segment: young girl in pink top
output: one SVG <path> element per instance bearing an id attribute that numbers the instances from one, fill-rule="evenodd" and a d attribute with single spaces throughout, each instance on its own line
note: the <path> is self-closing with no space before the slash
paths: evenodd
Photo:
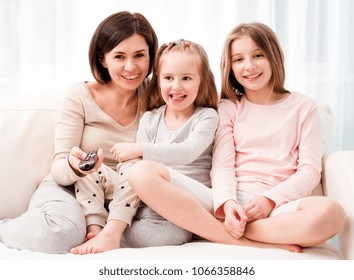
<path id="1" fill-rule="evenodd" d="M 225 227 L 230 234 L 236 238 L 245 237 L 249 239 L 268 243 L 295 244 L 305 247 L 317 245 L 334 236 L 342 226 L 344 219 L 344 212 L 340 205 L 326 197 L 318 196 L 309 196 L 321 178 L 321 160 L 325 150 L 322 145 L 319 119 L 316 103 L 307 96 L 289 91 L 284 88 L 285 73 L 284 69 L 283 54 L 276 35 L 268 26 L 258 23 L 250 24 L 242 24 L 233 29 L 226 39 L 222 61 L 222 100 L 218 109 L 220 119 L 215 141 L 211 174 L 212 180 L 214 209 L 216 217 L 224 220 Z"/>

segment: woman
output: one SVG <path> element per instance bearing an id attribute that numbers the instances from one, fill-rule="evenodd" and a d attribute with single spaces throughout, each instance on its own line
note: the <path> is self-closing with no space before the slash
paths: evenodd
<path id="1" fill-rule="evenodd" d="M 138 13 L 130 13 L 125 11 L 116 13 L 103 20 L 97 28 L 91 40 L 89 51 L 89 62 L 95 81 L 77 83 L 68 90 L 58 115 L 55 137 L 55 154 L 50 174 L 43 181 L 33 195 L 27 212 L 15 219 L 3 221 L 0 225 L 0 241 L 10 247 L 48 253 L 67 253 L 72 248 L 84 242 L 86 234 L 86 225 L 84 216 L 80 206 L 73 195 L 72 187 L 78 180 L 85 180 L 89 183 L 110 184 L 116 176 L 116 169 L 117 163 L 113 154 L 108 151 L 116 142 L 134 142 L 141 114 L 138 106 L 140 93 L 144 87 L 146 79 L 150 73 L 157 48 L 158 42 L 155 32 L 145 17 Z M 89 171 L 83 171 L 78 168 L 79 162 L 85 157 L 86 152 L 98 149 L 98 159 L 93 169 Z"/>

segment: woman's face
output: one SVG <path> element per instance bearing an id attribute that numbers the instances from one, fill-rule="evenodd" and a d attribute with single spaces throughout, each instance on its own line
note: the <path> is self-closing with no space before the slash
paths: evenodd
<path id="1" fill-rule="evenodd" d="M 244 87 L 246 94 L 251 92 L 258 93 L 269 92 L 270 82 L 272 72 L 269 60 L 255 43 L 249 36 L 245 35 L 239 38 L 234 40 L 231 45 L 231 56 L 232 70 L 237 81 Z"/>
<path id="2" fill-rule="evenodd" d="M 134 91 L 140 86 L 145 79 L 149 69 L 149 63 L 150 59 L 149 54 L 149 47 L 144 37 L 138 34 L 134 34 L 121 42 L 115 47 L 104 55 L 104 60 L 102 64 L 108 71 L 111 78 L 111 83 L 115 84 L 123 90 Z"/>

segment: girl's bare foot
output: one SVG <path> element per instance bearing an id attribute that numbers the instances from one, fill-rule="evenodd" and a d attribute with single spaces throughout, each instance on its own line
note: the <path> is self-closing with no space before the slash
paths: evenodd
<path id="1" fill-rule="evenodd" d="M 284 244 L 286 245 L 281 245 L 279 246 L 284 246 L 283 249 L 285 249 L 291 252 L 298 253 L 302 253 L 302 247 L 298 246 L 299 245 L 289 244 Z"/>
<path id="2" fill-rule="evenodd" d="M 249 246 L 261 248 L 272 248 L 283 249 L 287 250 L 291 252 L 297 253 L 301 253 L 302 251 L 302 247 L 299 246 L 294 244 L 281 244 L 265 243 L 251 240 L 247 238 L 243 237 L 239 238 L 241 239 L 235 239 L 236 241 L 232 243 L 236 245 Z"/>
<path id="3" fill-rule="evenodd" d="M 97 236 L 93 233 L 87 235 L 87 241 L 84 243 L 78 246 L 71 249 L 69 253 L 82 255 L 89 254 L 94 254 L 104 252 L 106 251 L 120 248 L 120 243 L 116 235 L 113 235 L 104 231 L 101 231 Z"/>

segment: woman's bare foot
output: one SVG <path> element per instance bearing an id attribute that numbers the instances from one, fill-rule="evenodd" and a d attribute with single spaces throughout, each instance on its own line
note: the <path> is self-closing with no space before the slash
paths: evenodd
<path id="1" fill-rule="evenodd" d="M 86 241 L 87 241 L 95 237 L 97 234 L 93 232 L 88 232 L 86 237 Z"/>

